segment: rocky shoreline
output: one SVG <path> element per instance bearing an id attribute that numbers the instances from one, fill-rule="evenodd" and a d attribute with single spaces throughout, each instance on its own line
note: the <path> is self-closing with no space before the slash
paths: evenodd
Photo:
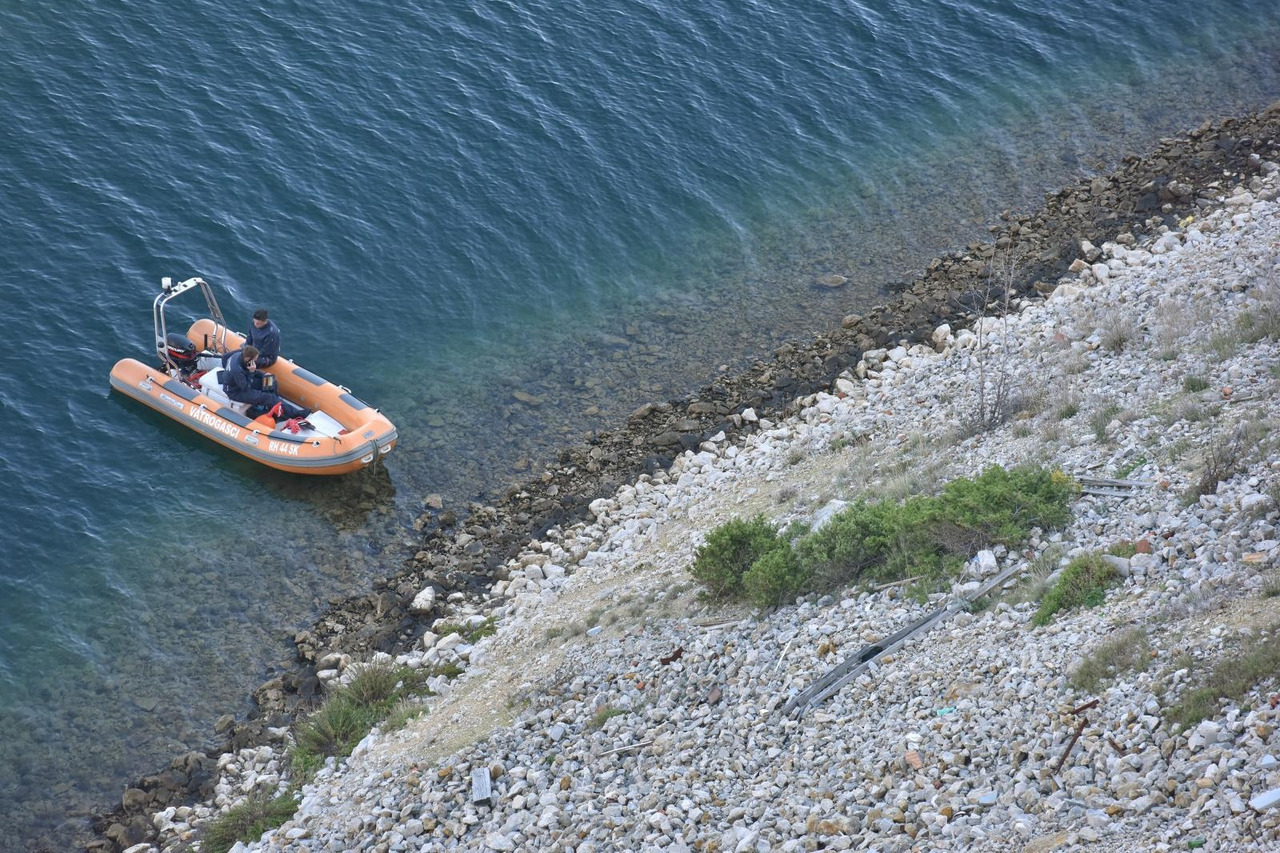
<path id="1" fill-rule="evenodd" d="M 509 608 L 531 581 L 550 581 L 542 564 L 580 566 L 591 549 L 558 544 L 574 526 L 604 534 L 610 511 L 605 508 L 627 484 L 670 481 L 686 463 L 684 453 L 744 445 L 777 429 L 777 424 L 813 408 L 812 395 L 858 386 L 853 377 L 868 351 L 918 344 L 946 323 L 956 332 L 973 321 L 974 295 L 988 286 L 991 260 L 1008 251 L 1027 262 L 1014 284 L 1015 300 L 1039 301 L 1074 267 L 1105 278 L 1089 264 L 1104 261 L 1102 253 L 1081 259 L 1081 241 L 1132 246 L 1187 217 L 1218 206 L 1230 188 L 1260 178 L 1265 164 L 1279 157 L 1280 106 L 1255 115 L 1206 124 L 1186 136 L 1165 141 L 1149 156 L 1128 158 L 1119 170 L 1049 195 L 1039 213 L 1007 216 L 992 229 L 992 240 L 936 260 L 890 301 L 807 343 L 786 346 L 740 375 L 725 377 L 682 400 L 644 406 L 621 428 L 592 435 L 587 443 L 564 451 L 547 469 L 488 506 L 473 505 L 460 513 L 428 497 L 426 511 L 415 524 L 422 536 L 422 549 L 396 576 L 377 582 L 372 593 L 335 604 L 311 629 L 296 635 L 297 665 L 255 690 L 256 710 L 248 720 L 222 719 L 218 728 L 225 741 L 216 751 L 186 753 L 163 772 L 139 780 L 125 795 L 119 808 L 94 822 L 101 837 L 89 846 L 96 851 L 131 848 L 156 838 L 157 815 L 169 812 L 168 823 L 194 800 L 214 796 L 228 763 L 220 755 L 277 749 L 293 716 L 311 704 L 337 670 L 332 663 L 379 652 L 400 656 L 430 643 L 437 618 Z M 529 562 L 529 541 L 545 541 L 547 560 Z"/>

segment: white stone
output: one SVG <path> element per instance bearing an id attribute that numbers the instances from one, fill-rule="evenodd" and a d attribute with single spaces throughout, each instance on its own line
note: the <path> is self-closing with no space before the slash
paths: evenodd
<path id="1" fill-rule="evenodd" d="M 435 606 L 436 596 L 435 589 L 431 586 L 427 586 L 420 591 L 414 598 L 409 609 L 411 613 L 418 614 L 426 614 L 432 612 Z"/>
<path id="2" fill-rule="evenodd" d="M 1249 807 L 1257 811 L 1260 811 L 1271 808 L 1280 803 L 1280 788 L 1273 788 L 1251 798 L 1248 803 Z"/>
<path id="3" fill-rule="evenodd" d="M 463 638 L 459 632 L 453 632 L 437 641 L 434 647 L 435 651 L 442 652 L 448 651 L 453 649 L 463 642 Z"/>

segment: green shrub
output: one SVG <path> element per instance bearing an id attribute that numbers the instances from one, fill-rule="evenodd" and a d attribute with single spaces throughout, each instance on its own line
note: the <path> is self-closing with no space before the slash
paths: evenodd
<path id="1" fill-rule="evenodd" d="M 801 568 L 798 558 L 792 548 L 784 544 L 767 552 L 755 561 L 743 577 L 743 589 L 748 600 L 761 607 L 767 607 L 782 604 L 794 598 L 803 588 L 808 578 Z"/>
<path id="2" fill-rule="evenodd" d="M 959 570 L 976 549 L 992 544 L 1013 545 L 1025 538 L 1032 527 L 1050 528 L 1060 526 L 1070 518 L 1069 506 L 1077 491 L 1076 483 L 1061 473 L 1031 467 L 1008 470 L 993 465 L 975 479 L 959 478 L 947 484 L 939 496 L 912 496 L 902 501 L 855 502 L 811 534 L 797 525 L 779 535 L 760 515 L 750 521 L 734 520 L 711 531 L 690 572 L 715 596 L 743 596 L 759 606 L 773 606 L 806 592 L 825 592 L 859 580 L 890 581 L 919 576 L 921 593 L 934 589 Z"/>
<path id="3" fill-rule="evenodd" d="M 1195 393 L 1202 392 L 1209 388 L 1209 384 L 1208 380 L 1200 376 L 1188 374 L 1184 376 L 1183 385 L 1184 390 L 1188 392 Z"/>
<path id="4" fill-rule="evenodd" d="M 775 529 L 761 514 L 749 520 L 735 518 L 711 531 L 705 543 L 697 550 L 691 572 L 694 578 L 702 582 L 713 597 L 723 597 L 737 594 L 741 591 L 743 576 L 762 555 L 780 547 L 786 547 L 787 543 L 780 539 Z"/>
<path id="5" fill-rule="evenodd" d="M 1058 612 L 1083 606 L 1092 607 L 1100 605 L 1105 599 L 1106 591 L 1120 580 L 1117 570 L 1099 555 L 1090 553 L 1072 560 L 1062 572 L 1058 580 L 1045 596 L 1038 611 L 1033 618 L 1033 624 L 1040 626 L 1047 625 Z"/>
<path id="6" fill-rule="evenodd" d="M 1012 545 L 1024 539 L 1032 527 L 1057 528 L 1070 518 L 1069 506 L 1077 491 L 1074 482 L 1063 474 L 1036 468 L 1005 469 L 994 465 L 975 479 L 960 478 L 946 484 L 941 495 L 909 498 L 901 503 L 859 501 L 831 519 L 824 527 L 797 542 L 796 550 L 802 576 L 817 590 L 831 589 L 859 579 L 890 581 L 918 575 L 935 582 L 957 571 L 976 549 L 992 544 Z"/>
<path id="7" fill-rule="evenodd" d="M 214 819 L 203 829 L 201 849 L 207 853 L 226 853 L 238 842 L 256 842 L 264 832 L 279 827 L 291 818 L 297 810 L 298 802 L 291 791 L 272 798 L 264 792 L 256 791 L 243 802 Z"/>

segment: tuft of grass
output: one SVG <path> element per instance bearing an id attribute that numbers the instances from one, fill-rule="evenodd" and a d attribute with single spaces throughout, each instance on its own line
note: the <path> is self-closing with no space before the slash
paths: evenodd
<path id="1" fill-rule="evenodd" d="M 406 698 L 398 701 L 391 709 L 382 725 L 382 731 L 397 731 L 404 728 L 408 723 L 427 712 L 427 706 L 420 701 Z"/>
<path id="2" fill-rule="evenodd" d="M 593 731 L 601 729 L 608 720 L 614 717 L 624 715 L 629 712 L 622 709 L 607 707 L 603 707 L 596 712 L 586 724 L 586 730 Z"/>
<path id="3" fill-rule="evenodd" d="M 1028 424 L 1024 422 L 1021 422 L 1013 426 L 1012 435 L 1016 438 L 1026 438 L 1031 436 L 1032 430 Z"/>
<path id="4" fill-rule="evenodd" d="M 1202 685 L 1186 692 L 1176 703 L 1170 705 L 1166 713 L 1168 723 L 1180 725 L 1186 729 L 1217 713 L 1220 700 L 1240 700 L 1257 684 L 1265 679 L 1273 679 L 1280 668 L 1280 645 L 1276 645 L 1274 635 L 1280 625 L 1273 625 L 1262 636 L 1219 661 L 1205 679 Z"/>
<path id="5" fill-rule="evenodd" d="M 1133 337 L 1133 329 L 1131 321 L 1125 317 L 1117 316 L 1110 319 L 1103 327 L 1099 343 L 1102 348 L 1110 353 L 1117 354 L 1121 353 Z"/>
<path id="6" fill-rule="evenodd" d="M 1217 360 L 1224 361 L 1232 358 L 1243 344 L 1243 340 L 1236 330 L 1215 333 L 1207 343 L 1206 348 Z"/>
<path id="7" fill-rule="evenodd" d="M 787 458 L 787 464 L 790 466 L 794 466 L 803 461 L 805 455 L 803 451 L 798 448 L 792 448 L 789 452 Z"/>
<path id="8" fill-rule="evenodd" d="M 1184 376 L 1183 385 L 1183 389 L 1190 393 L 1196 393 L 1204 391 L 1209 388 L 1209 381 L 1203 377 L 1196 375 L 1189 374 Z"/>
<path id="9" fill-rule="evenodd" d="M 1114 556 L 1125 558 L 1133 557 L 1137 553 L 1135 544 L 1128 540 L 1122 540 L 1113 544 L 1107 549 L 1107 553 Z"/>
<path id="10" fill-rule="evenodd" d="M 1082 664 L 1071 676 L 1071 683 L 1077 690 L 1092 693 L 1105 681 L 1114 679 L 1126 673 L 1145 671 L 1150 661 L 1150 644 L 1146 633 L 1140 629 L 1133 628 L 1105 642 L 1087 656 Z"/>
<path id="11" fill-rule="evenodd" d="M 1267 598 L 1271 598 L 1280 597 L 1280 579 L 1273 579 L 1265 585 L 1261 592 L 1262 597 Z"/>
<path id="12" fill-rule="evenodd" d="M 462 623 L 438 623 L 432 627 L 433 632 L 442 638 L 455 633 L 460 634 L 465 642 L 472 644 L 485 637 L 495 634 L 497 630 L 495 617 L 487 617 L 484 622 L 472 627 Z"/>
<path id="13" fill-rule="evenodd" d="M 262 791 L 255 791 L 247 799 L 208 823 L 203 830 L 201 849 L 207 853 L 226 853 L 238 842 L 250 843 L 257 841 L 264 832 L 279 827 L 291 818 L 297 810 L 298 802 L 292 791 L 273 797 Z"/>
<path id="14" fill-rule="evenodd" d="M 1095 553 L 1074 558 L 1063 570 L 1057 582 L 1045 595 L 1032 621 L 1035 626 L 1046 626 L 1058 612 L 1081 607 L 1095 607 L 1104 602 L 1107 590 L 1118 583 L 1120 578 L 1116 569 Z"/>
<path id="15" fill-rule="evenodd" d="M 1190 439 L 1183 437 L 1176 440 L 1165 448 L 1165 454 L 1171 463 L 1177 463 L 1187 452 L 1191 446 Z"/>
<path id="16" fill-rule="evenodd" d="M 383 715 L 373 709 L 356 704 L 342 694 L 336 694 L 314 712 L 295 724 L 293 759 L 295 767 L 303 778 L 308 778 L 322 765 L 328 756 L 345 757 Z"/>
<path id="17" fill-rule="evenodd" d="M 1019 578 L 1020 582 L 1002 595 L 998 599 L 1012 605 L 1041 600 L 1048 588 L 1048 579 L 1057 570 L 1061 556 L 1061 549 L 1054 545 L 1030 562 L 1025 572 Z"/>
<path id="18" fill-rule="evenodd" d="M 1114 403 L 1107 403 L 1095 411 L 1089 418 L 1090 425 L 1098 442 L 1104 442 L 1108 439 L 1107 427 L 1110 423 L 1120 412 L 1122 408 Z"/>
<path id="19" fill-rule="evenodd" d="M 1141 456 L 1116 469 L 1115 478 L 1121 480 L 1125 479 L 1131 474 L 1149 462 L 1145 456 Z"/>
<path id="20" fill-rule="evenodd" d="M 1244 343 L 1255 343 L 1265 339 L 1280 339 L 1280 285 L 1277 274 L 1273 272 L 1268 276 L 1254 283 L 1249 306 L 1237 316 L 1237 326 Z"/>
<path id="21" fill-rule="evenodd" d="M 307 780 L 321 766 L 327 757 L 346 757 L 354 747 L 377 723 L 386 718 L 398 702 L 412 693 L 421 691 L 427 678 L 451 666 L 460 673 L 461 669 L 452 664 L 426 671 L 373 663 L 364 668 L 347 684 L 338 687 L 321 706 L 309 715 L 295 722 L 292 761 L 300 777 Z"/>
<path id="22" fill-rule="evenodd" d="M 384 704 L 396 694 L 404 675 L 401 669 L 385 665 L 370 665 L 362 668 L 342 689 L 345 696 L 353 703 L 359 706 L 376 706 Z"/>

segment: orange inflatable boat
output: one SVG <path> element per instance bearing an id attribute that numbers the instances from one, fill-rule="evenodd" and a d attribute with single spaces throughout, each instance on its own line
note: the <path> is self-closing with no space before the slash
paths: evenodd
<path id="1" fill-rule="evenodd" d="M 391 451 L 397 440 L 397 431 L 386 417 L 341 386 L 326 381 L 282 357 L 264 371 L 275 377 L 277 394 L 311 412 L 305 420 L 276 423 L 268 416 L 249 419 L 246 404 L 230 401 L 216 378 L 222 367 L 221 356 L 242 346 L 245 338 L 227 329 L 210 286 L 197 276 L 175 285 L 166 277 L 152 306 L 159 368 L 128 357 L 117 362 L 109 375 L 112 388 L 145 404 L 235 452 L 273 468 L 294 473 L 318 475 L 340 475 L 367 467 Z M 196 289 L 204 295 L 209 315 L 192 324 L 185 335 L 166 330 L 164 308 L 172 298 Z"/>

